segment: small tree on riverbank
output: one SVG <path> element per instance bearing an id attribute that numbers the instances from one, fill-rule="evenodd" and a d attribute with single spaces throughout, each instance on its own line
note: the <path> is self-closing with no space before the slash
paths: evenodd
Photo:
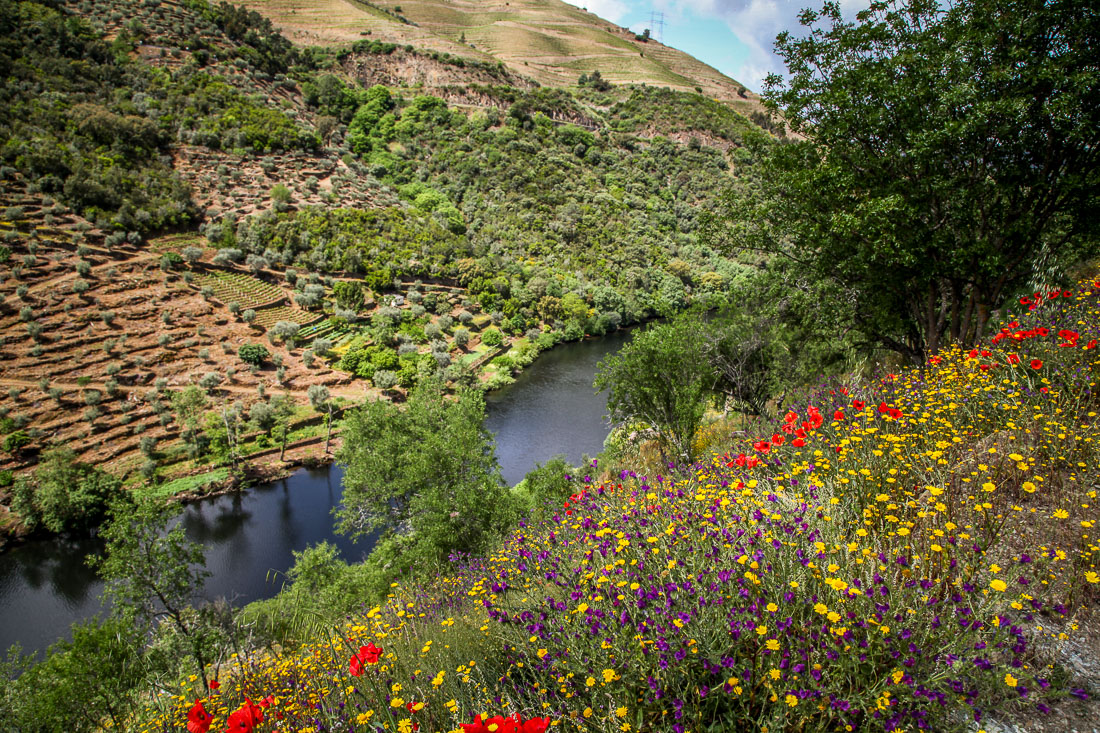
<path id="1" fill-rule="evenodd" d="M 216 658 L 215 634 L 204 609 L 192 609 L 191 604 L 211 573 L 204 569 L 205 560 L 201 546 L 186 539 L 182 524 L 171 522 L 179 511 L 178 507 L 151 500 L 134 499 L 128 495 L 112 506 L 112 519 L 101 532 L 106 544 L 105 556 L 89 558 L 89 563 L 106 583 L 106 593 L 113 603 L 113 614 L 134 626 L 152 631 L 161 622 L 168 623 L 184 642 L 187 652 L 196 663 L 196 671 L 204 685 L 208 685 L 206 665 Z"/>

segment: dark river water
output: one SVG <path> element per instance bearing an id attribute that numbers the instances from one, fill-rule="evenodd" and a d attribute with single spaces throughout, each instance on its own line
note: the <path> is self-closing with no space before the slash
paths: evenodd
<path id="1" fill-rule="evenodd" d="M 204 546 L 209 577 L 204 596 L 210 599 L 223 597 L 238 605 L 274 595 L 281 586 L 281 576 L 292 564 L 292 553 L 325 540 L 336 545 L 346 561 L 359 561 L 370 551 L 371 537 L 352 542 L 334 532 L 332 510 L 340 504 L 343 470 L 336 465 L 316 470 L 303 469 L 284 480 L 256 487 L 236 496 L 223 496 L 188 505 L 182 518 L 188 537 Z M 496 435 L 496 453 L 506 482 L 513 485 L 537 464 L 561 453 L 575 466 L 584 454 L 597 455 L 610 429 L 605 421 L 606 398 L 591 387 L 598 361 L 627 342 L 629 332 L 618 332 L 601 339 L 562 345 L 540 356 L 512 385 L 487 396 L 487 428 Z M 103 612 L 100 581 L 84 566 L 83 557 L 98 549 L 94 540 L 70 541 L 44 540 L 33 542 L 0 555 L 0 653 L 17 642 L 27 651 L 42 650 L 67 633 L 71 624 Z"/>

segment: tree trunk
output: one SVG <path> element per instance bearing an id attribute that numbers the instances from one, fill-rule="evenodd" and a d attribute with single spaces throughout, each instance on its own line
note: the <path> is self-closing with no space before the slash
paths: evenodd
<path id="1" fill-rule="evenodd" d="M 324 454 L 327 455 L 329 451 L 331 436 L 333 411 L 331 402 L 328 407 L 328 414 L 326 420 L 327 431 L 326 434 L 326 441 L 324 449 Z"/>

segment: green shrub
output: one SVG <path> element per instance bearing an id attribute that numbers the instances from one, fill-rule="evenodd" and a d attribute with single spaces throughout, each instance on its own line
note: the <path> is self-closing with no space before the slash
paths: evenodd
<path id="1" fill-rule="evenodd" d="M 238 349 L 238 357 L 243 361 L 248 364 L 259 366 L 269 357 L 270 353 L 266 347 L 261 344 L 249 343 L 241 345 Z"/>
<path id="2" fill-rule="evenodd" d="M 74 452 L 66 447 L 45 452 L 33 475 L 20 477 L 13 492 L 12 507 L 30 529 L 43 528 L 54 533 L 76 530 L 88 530 L 98 525 L 104 517 L 110 501 L 122 492 L 122 483 L 120 479 L 91 465 L 78 461 Z"/>
<path id="3" fill-rule="evenodd" d="M 494 347 L 500 346 L 503 342 L 503 334 L 497 328 L 490 328 L 483 332 L 481 339 L 483 343 L 489 346 Z"/>

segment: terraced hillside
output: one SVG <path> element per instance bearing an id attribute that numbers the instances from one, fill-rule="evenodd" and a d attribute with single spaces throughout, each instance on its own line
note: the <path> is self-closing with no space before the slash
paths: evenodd
<path id="1" fill-rule="evenodd" d="M 496 0 L 488 3 L 475 0 L 414 0 L 395 3 L 354 0 L 245 0 L 244 4 L 267 16 L 295 43 L 306 45 L 338 45 L 366 39 L 407 44 L 482 61 L 500 62 L 514 72 L 551 87 L 573 86 L 581 74 L 599 70 L 603 77 L 616 84 L 642 84 L 688 91 L 698 88 L 707 96 L 718 99 L 746 114 L 760 108 L 758 96 L 743 91 L 743 85 L 685 53 L 652 40 L 638 41 L 633 32 L 560 0 Z"/>
<path id="2" fill-rule="evenodd" d="M 309 388 L 322 386 L 345 404 L 368 396 L 400 399 L 420 379 L 437 376 L 450 385 L 500 386 L 554 343 L 600 334 L 696 303 L 716 305 L 751 265 L 699 244 L 694 233 L 711 201 L 752 160 L 744 146 L 765 133 L 729 106 L 697 92 L 621 83 L 548 90 L 528 68 L 455 43 L 372 6 L 348 6 L 353 20 L 363 14 L 425 35 L 412 47 L 353 31 L 311 49 L 295 46 L 256 11 L 202 0 L 46 0 L 0 4 L 0 27 L 9 30 L 0 58 L 7 75 L 0 98 L 0 413 L 0 530 L 16 526 L 9 487 L 54 446 L 72 446 L 81 461 L 105 467 L 133 483 L 225 469 L 225 417 L 235 415 L 245 456 L 264 452 L 274 436 L 263 406 L 285 393 L 298 405 L 293 435 L 309 439 L 318 419 Z M 635 42 L 585 28 L 574 34 L 619 53 Z M 528 33 L 507 19 L 485 16 L 486 33 Z M 473 6 L 455 6 L 454 29 L 475 16 Z M 323 6 L 279 6 L 290 16 Z M 185 415 L 190 398 L 204 404 L 201 414 Z M 563 5 L 577 24 L 587 15 Z"/>

